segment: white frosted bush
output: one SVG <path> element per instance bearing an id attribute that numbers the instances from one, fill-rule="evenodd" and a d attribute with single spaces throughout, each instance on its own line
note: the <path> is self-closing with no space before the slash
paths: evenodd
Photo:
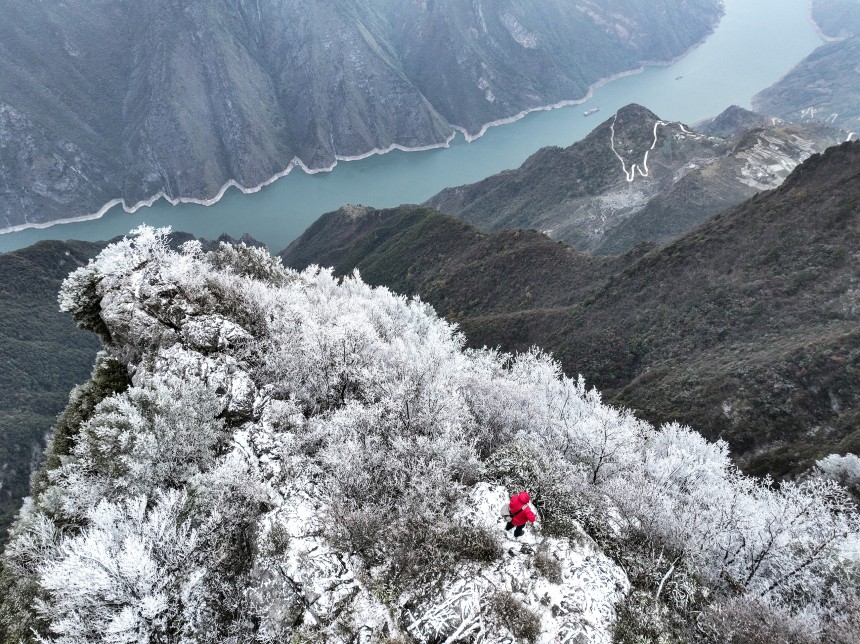
<path id="1" fill-rule="evenodd" d="M 504 462 L 519 463 L 513 477 L 533 477 L 544 489 L 549 519 L 555 510 L 558 530 L 571 530 L 578 517 L 622 547 L 633 544 L 647 554 L 636 563 L 669 594 L 695 578 L 717 595 L 748 597 L 821 626 L 853 601 L 842 553 L 845 541 L 857 536 L 858 518 L 841 487 L 824 477 L 779 486 L 744 476 L 731 464 L 725 443 L 709 443 L 691 429 L 673 424 L 658 429 L 602 402 L 598 392 L 562 374 L 558 363 L 536 349 L 516 356 L 489 350 L 464 350 L 464 338 L 426 305 L 365 284 L 357 274 L 341 280 L 317 266 L 297 274 L 257 249 L 225 246 L 206 256 L 195 243 L 173 252 L 165 242 L 166 231 L 142 227 L 65 280 L 61 306 L 102 331 L 106 354 L 126 364 L 134 384 L 127 392 L 104 400 L 74 438 L 74 446 L 48 475 L 49 486 L 20 518 L 7 551 L 7 565 L 38 590 L 41 637 L 62 642 L 107 641 L 178 641 L 250 641 L 254 636 L 248 597 L 270 597 L 283 582 L 284 606 L 294 606 L 296 589 L 281 579 L 291 562 L 276 559 L 296 535 L 295 516 L 322 523 L 302 543 L 303 552 L 324 552 L 328 567 L 358 556 L 375 576 L 379 595 L 393 601 L 413 583 L 439 581 L 459 554 L 445 547 L 446 532 L 457 528 L 456 513 L 486 469 L 505 482 Z M 860 475 L 860 460 L 853 455 L 823 459 L 817 466 L 823 476 L 851 485 Z M 266 633 L 288 632 L 280 626 L 266 612 Z M 547 476 L 534 474 L 522 458 L 541 464 Z M 270 542 L 275 524 L 284 535 L 275 549 Z M 684 578 L 673 586 L 672 576 L 682 569 Z M 575 499 L 588 499 L 588 508 L 576 507 Z"/>
<path id="2" fill-rule="evenodd" d="M 836 454 L 832 454 L 816 462 L 816 469 L 823 476 L 839 483 L 846 487 L 853 488 L 860 494 L 860 457 L 850 453 L 843 456 Z"/>

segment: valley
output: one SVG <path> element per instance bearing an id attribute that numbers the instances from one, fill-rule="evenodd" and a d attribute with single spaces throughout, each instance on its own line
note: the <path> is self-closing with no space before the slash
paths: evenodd
<path id="1" fill-rule="evenodd" d="M 211 204 L 230 185 L 252 191 L 297 167 L 309 172 L 329 171 L 338 160 L 356 159 L 392 149 L 417 150 L 446 146 L 458 130 L 468 138 L 481 134 L 487 123 L 508 121 L 538 108 L 583 99 L 596 82 L 649 61 L 671 61 L 710 34 L 721 14 L 717 0 L 654 0 L 647 6 L 628 0 L 573 5 L 565 3 L 440 0 L 432 4 L 393 1 L 321 3 L 263 0 L 235 3 L 194 1 L 180 6 L 164 0 L 142 3 L 88 0 L 75 3 L 0 4 L 5 19 L 0 30 L 0 134 L 5 146 L 0 158 L 0 229 L 8 230 L 86 216 L 118 204 L 131 211 L 159 199 Z"/>
<path id="2" fill-rule="evenodd" d="M 215 238 L 225 232 L 236 238 L 247 232 L 274 250 L 284 248 L 320 215 L 347 203 L 371 204 L 379 208 L 424 201 L 446 187 L 474 182 L 521 163 L 538 148 L 553 145 L 567 146 L 585 136 L 596 124 L 581 114 L 584 109 L 597 105 L 605 116 L 632 102 L 645 105 L 663 118 L 690 124 L 720 113 L 732 104 L 748 107 L 751 96 L 777 80 L 822 42 L 809 21 L 806 0 L 763 0 L 751 4 L 742 0 L 725 0 L 725 15 L 712 35 L 705 42 L 669 66 L 649 66 L 641 73 L 625 76 L 595 89 L 582 108 L 567 108 L 533 113 L 512 124 L 489 129 L 484 136 L 468 145 L 460 134 L 446 148 L 413 154 L 399 151 L 339 165 L 331 172 L 312 175 L 295 171 L 252 195 L 230 188 L 217 203 L 207 207 L 186 202 L 174 207 L 162 200 L 129 216 L 116 206 L 98 220 L 82 221 L 49 228 L 34 228 L 0 235 L 0 252 L 25 247 L 41 239 L 68 238 L 96 241 L 112 238 L 143 222 L 188 231 L 199 237 Z M 769 52 L 767 58 L 759 55 L 760 48 Z"/>

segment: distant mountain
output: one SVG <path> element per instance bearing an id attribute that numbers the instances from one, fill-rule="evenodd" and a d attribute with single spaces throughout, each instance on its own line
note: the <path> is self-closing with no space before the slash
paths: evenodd
<path id="1" fill-rule="evenodd" d="M 860 143 L 847 143 L 807 159 L 778 189 L 752 197 L 661 249 L 642 245 L 621 258 L 587 256 L 533 231 L 504 231 L 489 236 L 430 210 L 413 207 L 388 211 L 354 210 L 327 214 L 282 254 L 286 264 L 299 267 L 316 260 L 345 274 L 358 265 L 365 280 L 419 295 L 460 326 L 472 345 L 522 349 L 536 344 L 553 351 L 569 374 L 581 373 L 612 402 L 627 405 L 654 423 L 675 420 L 690 424 L 712 438 L 725 438 L 748 471 L 778 475 L 800 472 L 828 452 L 860 451 L 860 349 L 857 250 L 860 244 Z"/>
<path id="2" fill-rule="evenodd" d="M 838 125 L 854 133 L 855 139 L 860 133 L 860 0 L 812 0 L 812 16 L 824 37 L 836 41 L 823 45 L 802 61 L 778 82 L 753 97 L 754 109 L 795 121 L 816 121 Z"/>
<path id="3" fill-rule="evenodd" d="M 621 109 L 584 139 L 567 148 L 550 147 L 539 150 L 518 169 L 504 172 L 471 185 L 447 189 L 430 199 L 426 205 L 457 216 L 487 231 L 508 228 L 536 228 L 579 249 L 604 254 L 621 254 L 641 241 L 666 242 L 761 190 L 776 187 L 796 165 L 813 153 L 845 140 L 844 132 L 817 124 L 795 126 L 730 108 L 707 126 L 731 138 L 695 131 L 680 123 L 666 122 L 645 108 L 634 104 Z"/>
<path id="4" fill-rule="evenodd" d="M 129 207 L 162 194 L 172 198 L 213 199 L 228 181 L 254 188 L 296 163 L 315 170 L 330 167 L 335 161 L 397 146 L 412 148 L 445 145 L 457 128 L 476 136 L 484 124 L 565 100 L 582 98 L 594 82 L 652 60 L 670 60 L 709 34 L 723 10 L 718 0 L 619 0 L 570 3 L 529 0 L 476 1 L 358 0 L 307 3 L 296 0 L 149 2 L 93 0 L 28 3 L 1 0 L 0 15 L 0 229 L 94 213 L 110 200 L 122 198 Z"/>
<path id="5" fill-rule="evenodd" d="M 343 275 L 358 267 L 364 280 L 375 285 L 385 285 L 397 292 L 420 295 L 446 317 L 456 321 L 488 314 L 502 314 L 525 310 L 571 306 L 583 298 L 583 294 L 598 288 L 608 276 L 617 273 L 630 264 L 635 256 L 594 258 L 533 230 L 506 230 L 491 234 L 485 233 L 455 218 L 426 207 L 408 206 L 383 210 L 348 205 L 321 218 L 279 255 L 287 266 L 299 269 L 315 264 L 334 267 L 336 273 Z"/>
<path id="6" fill-rule="evenodd" d="M 774 85 L 753 97 L 754 109 L 797 121 L 816 121 L 839 125 L 858 135 L 860 131 L 860 38 L 855 36 L 845 40 L 826 44 L 817 49 Z"/>
<path id="7" fill-rule="evenodd" d="M 757 128 L 765 128 L 775 124 L 774 118 L 745 109 L 736 105 L 732 105 L 717 116 L 697 123 L 693 126 L 696 131 L 707 135 L 724 138 L 730 138 L 740 135 Z"/>
<path id="8" fill-rule="evenodd" d="M 860 2 L 856 0 L 810 0 L 812 17 L 824 37 L 834 39 L 841 39 L 860 34 Z"/>

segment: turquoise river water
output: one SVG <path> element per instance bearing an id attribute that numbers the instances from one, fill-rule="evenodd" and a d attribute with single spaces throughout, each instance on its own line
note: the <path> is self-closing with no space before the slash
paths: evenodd
<path id="1" fill-rule="evenodd" d="M 420 203 L 446 187 L 473 182 L 505 169 L 516 167 L 539 148 L 547 145 L 567 146 L 580 139 L 620 107 L 633 102 L 642 104 L 663 118 L 691 123 L 717 114 L 733 103 L 749 108 L 751 96 L 776 81 L 823 42 L 809 19 L 807 0 L 724 0 L 726 12 L 717 29 L 705 42 L 672 65 L 648 67 L 644 72 L 620 78 L 595 90 L 591 98 L 583 104 L 529 114 L 515 123 L 490 128 L 484 136 L 468 144 L 460 134 L 448 148 L 419 152 L 392 152 L 357 161 L 341 162 L 332 172 L 309 175 L 297 169 L 256 193 L 247 195 L 231 187 L 214 206 L 183 204 L 174 207 L 162 200 L 131 215 L 116 206 L 99 219 L 0 235 L 0 251 L 9 251 L 46 239 L 102 240 L 122 235 L 141 223 L 165 226 L 213 239 L 223 232 L 237 237 L 247 232 L 278 252 L 321 215 L 347 203 L 389 207 L 404 203 Z M 601 111 L 586 118 L 582 111 L 597 106 Z"/>

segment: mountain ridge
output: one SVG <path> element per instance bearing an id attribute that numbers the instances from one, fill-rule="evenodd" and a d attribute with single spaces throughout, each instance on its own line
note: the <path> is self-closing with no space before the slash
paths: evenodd
<path id="1" fill-rule="evenodd" d="M 712 443 L 677 422 L 655 427 L 624 410 L 610 407 L 582 380 L 563 377 L 556 362 L 536 348 L 517 354 L 465 348 L 462 335 L 423 303 L 317 267 L 297 273 L 261 249 L 226 244 L 207 253 L 194 243 L 172 250 L 163 230 L 141 227 L 66 278 L 60 292 L 60 307 L 104 342 L 90 380 L 73 394 L 55 428 L 46 456 L 0 560 L 0 638 L 5 642 L 189 639 L 200 642 L 315 640 L 510 641 L 544 644 L 565 640 L 594 644 L 659 639 L 705 643 L 790 639 L 800 644 L 857 639 L 855 554 L 849 551 L 860 529 L 860 514 L 828 469 L 800 482 L 752 478 L 737 471 L 722 440 Z M 505 512 L 528 491 L 534 522 L 511 535 Z"/>
<path id="2" fill-rule="evenodd" d="M 403 229 L 392 226 L 383 245 L 348 245 L 343 235 L 326 261 L 345 274 L 356 264 L 370 283 L 387 284 L 407 294 L 416 293 L 462 327 L 471 344 L 522 350 L 536 344 L 554 352 L 569 375 L 582 374 L 614 403 L 626 405 L 653 423 L 676 421 L 692 424 L 710 438 L 725 437 L 748 472 L 796 475 L 823 455 L 821 449 L 858 451 L 860 438 L 855 431 L 860 350 L 852 281 L 860 278 L 852 250 L 857 245 L 860 187 L 860 143 L 845 143 L 811 157 L 794 169 L 782 186 L 729 209 L 663 247 L 643 244 L 621 257 L 585 256 L 535 231 L 500 231 L 491 235 L 467 228 L 462 247 L 445 244 L 447 217 L 429 211 L 408 213 L 389 211 L 388 218 L 405 222 Z M 304 265 L 339 227 L 337 214 L 322 220 L 308 253 L 301 253 L 302 237 L 281 255 L 286 264 Z M 419 250 L 423 235 L 435 240 L 433 251 L 398 258 L 395 241 L 408 237 Z M 814 439 L 805 433 L 811 426 L 819 429 Z"/>
<path id="3" fill-rule="evenodd" d="M 536 228 L 579 249 L 602 254 L 621 254 L 641 241 L 667 242 L 727 207 L 746 199 L 761 190 L 776 187 L 794 166 L 814 152 L 845 140 L 845 132 L 824 125 L 784 123 L 730 108 L 709 127 L 724 128 L 727 138 L 689 128 L 683 124 L 664 121 L 645 107 L 633 103 L 620 109 L 582 140 L 566 148 L 550 147 L 539 150 L 519 167 L 469 185 L 445 189 L 424 203 L 489 231 L 504 228 Z"/>

